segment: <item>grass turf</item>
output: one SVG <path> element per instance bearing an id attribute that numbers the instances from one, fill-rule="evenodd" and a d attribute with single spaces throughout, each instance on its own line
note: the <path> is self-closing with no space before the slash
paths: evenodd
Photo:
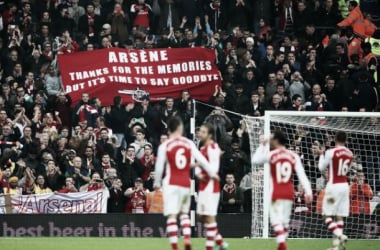
<path id="1" fill-rule="evenodd" d="M 121 249 L 136 250 L 170 250 L 167 239 L 159 238 L 71 238 L 0 238 L 0 245 L 1 249 L 12 250 L 39 250 L 43 249 L 50 250 L 117 250 Z M 226 239 L 230 246 L 228 250 L 242 250 L 249 249 L 256 250 L 277 249 L 274 240 L 248 239 Z M 289 240 L 288 247 L 291 250 L 324 250 L 330 247 L 331 240 L 320 240 L 305 239 L 301 240 Z M 376 250 L 380 249 L 380 241 L 372 240 L 350 240 L 347 245 L 348 250 Z M 200 250 L 204 249 L 204 239 L 193 239 L 193 250 Z"/>

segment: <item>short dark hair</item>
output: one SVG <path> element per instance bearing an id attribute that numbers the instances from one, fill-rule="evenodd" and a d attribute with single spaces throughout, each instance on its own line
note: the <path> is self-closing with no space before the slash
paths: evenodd
<path id="1" fill-rule="evenodd" d="M 298 98 L 302 98 L 302 96 L 298 94 L 294 94 L 292 98 L 292 101 L 296 101 Z"/>
<path id="2" fill-rule="evenodd" d="M 212 136 L 212 138 L 215 132 L 214 126 L 212 124 L 208 123 L 205 123 L 201 125 L 206 128 L 208 132 L 208 134 L 211 134 Z"/>
<path id="3" fill-rule="evenodd" d="M 357 7 L 358 5 L 359 4 L 355 1 L 350 1 L 349 4 L 350 5 L 353 7 Z"/>
<path id="4" fill-rule="evenodd" d="M 284 146 L 285 144 L 286 146 L 287 140 L 285 134 L 280 130 L 275 130 L 273 133 L 273 139 L 277 141 L 278 141 L 279 144 Z"/>
<path id="5" fill-rule="evenodd" d="M 180 117 L 174 116 L 175 117 L 171 117 L 168 121 L 167 125 L 168 129 L 169 132 L 173 132 L 177 130 L 179 126 L 181 126 L 183 123 L 182 119 Z"/>
<path id="6" fill-rule="evenodd" d="M 347 140 L 347 136 L 346 132 L 342 131 L 337 131 L 335 135 L 335 141 L 341 143 L 345 143 Z"/>
<path id="7" fill-rule="evenodd" d="M 251 92 L 251 98 L 253 95 L 257 95 L 258 97 L 258 94 L 257 90 L 255 90 Z"/>

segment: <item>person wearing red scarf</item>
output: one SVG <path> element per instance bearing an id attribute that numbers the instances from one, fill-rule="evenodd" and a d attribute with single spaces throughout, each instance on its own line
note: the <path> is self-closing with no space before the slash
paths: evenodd
<path id="1" fill-rule="evenodd" d="M 79 19 L 78 28 L 80 32 L 88 37 L 91 43 L 96 42 L 97 34 L 101 33 L 100 32 L 101 26 L 101 18 L 100 16 L 95 14 L 95 8 L 94 4 L 90 2 L 90 3 L 87 4 L 86 10 L 86 14 L 82 15 Z"/>
<path id="2" fill-rule="evenodd" d="M 145 3 L 145 0 L 138 0 L 138 3 L 136 4 L 132 4 L 131 7 L 130 11 L 134 17 L 133 20 L 134 20 L 133 23 L 134 26 L 140 26 L 149 29 L 150 25 L 150 20 L 152 13 L 152 9 L 150 5 Z"/>
<path id="3" fill-rule="evenodd" d="M 242 189 L 235 184 L 235 179 L 234 174 L 231 173 L 226 175 L 226 183 L 223 188 L 221 195 L 221 199 L 222 211 L 224 213 L 240 213 L 243 202 L 243 193 Z"/>

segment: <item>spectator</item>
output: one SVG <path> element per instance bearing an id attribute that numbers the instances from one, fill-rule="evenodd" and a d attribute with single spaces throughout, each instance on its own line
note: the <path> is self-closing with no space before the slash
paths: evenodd
<path id="1" fill-rule="evenodd" d="M 370 203 L 369 201 L 374 197 L 373 192 L 369 184 L 365 183 L 365 177 L 363 172 L 358 172 L 357 175 L 357 181 L 351 185 L 350 190 L 350 195 L 351 199 L 350 206 L 350 214 L 355 215 L 364 214 L 368 215 L 371 214 L 370 207 Z"/>
<path id="2" fill-rule="evenodd" d="M 133 146 L 135 148 L 136 156 L 139 159 L 141 159 L 144 155 L 145 148 L 144 148 L 147 143 L 149 143 L 145 138 L 145 131 L 143 130 L 137 130 L 136 133 L 136 137 L 135 141 L 130 145 Z"/>
<path id="3" fill-rule="evenodd" d="M 84 13 L 80 16 L 78 25 L 78 29 L 80 32 L 88 37 L 90 43 L 97 42 L 97 34 L 99 34 L 101 25 L 101 18 L 99 15 L 95 14 L 95 7 L 93 3 L 88 3 L 86 7 L 86 11 L 85 15 Z"/>
<path id="4" fill-rule="evenodd" d="M 108 20 L 111 26 L 112 34 L 116 41 L 125 42 L 128 38 L 128 30 L 127 28 L 129 23 L 129 19 L 128 15 L 124 12 L 121 5 L 117 3 L 118 4 L 115 4 L 113 12 L 109 15 Z"/>
<path id="5" fill-rule="evenodd" d="M 142 177 L 143 181 L 147 181 L 150 176 L 152 171 L 154 171 L 155 161 L 156 163 L 156 158 L 153 153 L 153 149 L 152 144 L 148 143 L 146 143 L 143 147 L 143 151 L 144 153 L 142 157 L 140 157 L 140 161 L 142 166 L 143 166 Z"/>
<path id="6" fill-rule="evenodd" d="M 109 188 L 111 188 L 113 184 L 113 181 L 118 178 L 117 171 L 118 170 L 114 168 L 110 168 L 104 171 L 104 178 L 103 178 L 105 185 Z"/>
<path id="7" fill-rule="evenodd" d="M 81 186 L 89 182 L 90 181 L 90 177 L 87 170 L 82 167 L 82 160 L 81 158 L 77 156 L 78 157 L 74 157 L 73 162 L 73 166 L 68 167 L 66 170 L 65 176 L 68 177 L 72 177 L 73 183 L 74 184 L 76 189 L 79 190 Z"/>
<path id="8" fill-rule="evenodd" d="M 223 188 L 221 195 L 221 212 L 224 213 L 241 213 L 242 205 L 244 201 L 244 197 L 243 192 L 241 188 L 235 184 L 235 181 L 234 174 L 227 174 L 225 179 L 226 183 Z"/>
<path id="9" fill-rule="evenodd" d="M 90 179 L 89 183 L 85 184 L 80 187 L 80 190 L 81 192 L 86 191 L 96 191 L 104 189 L 106 189 L 108 190 L 104 182 L 102 178 L 101 180 L 100 174 L 96 172 L 94 172 L 91 176 L 91 181 Z"/>
<path id="10" fill-rule="evenodd" d="M 297 94 L 298 95 L 303 99 L 301 100 L 305 100 L 306 93 L 309 91 L 310 87 L 310 85 L 305 81 L 304 80 L 299 72 L 295 72 L 291 77 L 291 83 L 289 89 L 290 98 L 294 98 L 292 97 Z"/>
<path id="11" fill-rule="evenodd" d="M 59 14 L 58 15 L 55 21 L 55 27 L 54 32 L 55 30 L 55 35 L 58 36 L 67 31 L 68 31 L 71 35 L 75 27 L 75 20 L 70 17 L 68 8 L 66 5 L 62 4 L 61 3 L 58 7 Z"/>
<path id="12" fill-rule="evenodd" d="M 56 97 L 61 90 L 62 86 L 61 82 L 55 71 L 54 67 L 51 64 L 48 68 L 48 73 L 46 74 L 45 75 L 44 79 L 48 96 L 52 97 Z"/>
<path id="13" fill-rule="evenodd" d="M 260 101 L 259 97 L 258 92 L 252 92 L 251 97 L 251 102 L 249 106 L 248 107 L 248 115 L 255 116 L 263 116 L 264 114 L 265 108 L 263 104 Z"/>
<path id="14" fill-rule="evenodd" d="M 121 180 L 117 178 L 113 180 L 112 185 L 112 186 L 109 190 L 110 195 L 108 200 L 107 211 L 109 213 L 121 213 L 125 211 L 125 205 L 126 201 L 122 187 L 123 185 Z"/>
<path id="15" fill-rule="evenodd" d="M 282 99 L 280 95 L 276 93 L 272 96 L 272 99 L 270 103 L 268 104 L 266 109 L 269 110 L 283 110 L 286 108 L 284 107 L 283 107 L 282 103 Z"/>
<path id="16" fill-rule="evenodd" d="M 68 7 L 68 16 L 72 18 L 73 18 L 74 21 L 76 25 L 81 25 L 82 23 L 80 22 L 84 20 L 79 19 L 85 14 L 85 9 L 81 6 L 78 4 L 79 0 L 71 0 L 71 5 L 72 6 Z M 45 21 L 46 21 L 50 20 L 46 17 L 43 17 Z"/>
<path id="17" fill-rule="evenodd" d="M 74 117 L 73 119 L 73 123 L 76 124 L 79 122 L 85 122 L 86 120 L 87 125 L 90 126 L 94 127 L 95 125 L 95 121 L 98 115 L 98 113 L 96 109 L 91 105 L 89 95 L 88 93 L 84 93 L 83 92 L 81 101 L 74 107 L 73 112 Z"/>
<path id="18" fill-rule="evenodd" d="M 126 150 L 121 150 L 122 159 L 119 170 L 120 176 L 123 181 L 124 187 L 128 188 L 133 186 L 134 185 L 134 181 L 139 175 L 140 177 L 141 169 L 141 165 L 139 161 L 136 157 L 136 154 L 135 149 L 133 146 L 129 145 Z"/>
<path id="19" fill-rule="evenodd" d="M 18 177 L 14 176 L 13 176 L 8 179 L 8 186 L 4 187 L 3 185 L 3 193 L 6 194 L 16 194 L 21 195 L 22 193 L 22 187 L 21 189 L 18 185 L 18 181 L 19 181 Z"/>
<path id="20" fill-rule="evenodd" d="M 65 179 L 64 181 L 64 177 L 61 172 L 59 168 L 60 167 L 57 167 L 54 160 L 49 160 L 47 165 L 46 178 L 46 183 L 49 188 L 53 191 L 57 191 L 61 189 L 64 185 Z"/>
<path id="21" fill-rule="evenodd" d="M 152 8 L 149 4 L 145 3 L 145 0 L 137 0 L 137 4 L 132 4 L 130 9 L 132 16 L 133 21 L 133 25 L 139 27 L 143 27 L 147 29 L 149 29 L 151 24 L 150 24 L 152 16 Z"/>
<path id="22" fill-rule="evenodd" d="M 117 169 L 117 165 L 113 160 L 113 159 L 108 153 L 104 153 L 101 158 L 101 167 L 99 168 L 100 172 L 98 173 L 103 173 L 109 169 Z"/>
<path id="23" fill-rule="evenodd" d="M 73 178 L 71 177 L 66 177 L 65 182 L 65 186 L 57 192 L 60 193 L 73 193 L 78 192 L 78 189 L 75 187 Z"/>
<path id="24" fill-rule="evenodd" d="M 36 180 L 35 178 L 35 183 L 33 185 L 33 193 L 36 194 L 48 194 L 53 192 L 47 185 L 46 178 L 42 175 L 37 175 Z"/>
<path id="25" fill-rule="evenodd" d="M 128 198 L 126 206 L 126 213 L 139 214 L 143 213 L 147 213 L 146 198 L 149 193 L 149 190 L 148 190 L 143 187 L 143 181 L 141 178 L 137 178 L 134 183 L 134 186 L 129 188 L 125 191 L 124 195 Z"/>

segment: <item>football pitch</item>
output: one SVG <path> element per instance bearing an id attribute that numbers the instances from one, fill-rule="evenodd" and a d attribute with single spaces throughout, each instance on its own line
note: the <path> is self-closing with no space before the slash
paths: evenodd
<path id="1" fill-rule="evenodd" d="M 12 250 L 39 250 L 43 249 L 56 250 L 122 250 L 170 250 L 167 239 L 161 238 L 71 238 L 0 238 L 0 245 L 1 249 Z M 229 244 L 229 250 L 242 250 L 246 249 L 259 250 L 276 250 L 276 245 L 274 240 L 248 239 L 238 239 L 225 239 Z M 331 240 L 324 240 L 305 239 L 301 240 L 289 240 L 288 250 L 324 250 L 330 247 Z M 380 241 L 376 240 L 350 240 L 347 245 L 347 250 L 376 250 L 380 249 Z M 204 239 L 193 239 L 193 250 L 204 250 Z M 183 249 L 181 245 L 179 249 Z"/>

